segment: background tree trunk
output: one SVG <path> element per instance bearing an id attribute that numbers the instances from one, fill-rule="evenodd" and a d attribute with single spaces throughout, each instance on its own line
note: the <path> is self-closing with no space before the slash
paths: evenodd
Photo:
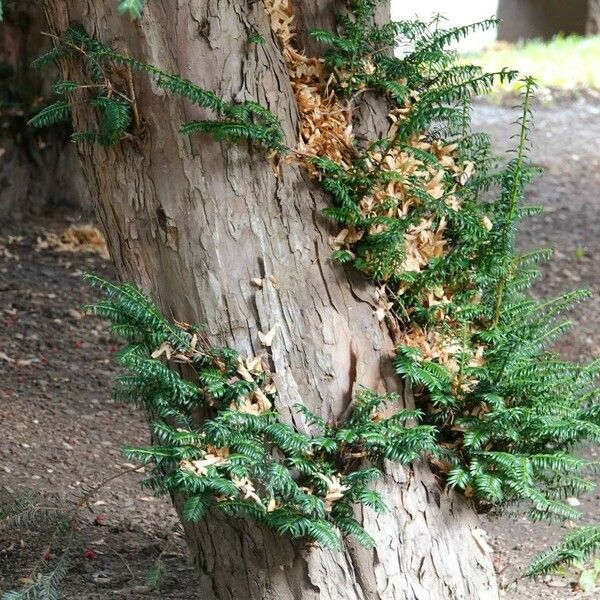
<path id="1" fill-rule="evenodd" d="M 536 38 L 549 39 L 559 34 L 594 35 L 598 33 L 598 27 L 600 20 L 600 0 L 571 0 L 567 2 L 560 0 L 499 0 L 498 9 L 498 17 L 501 21 L 498 31 L 498 39 L 513 42 Z"/>
<path id="2" fill-rule="evenodd" d="M 36 73 L 29 66 L 32 60 L 50 47 L 50 41 L 40 33 L 46 27 L 38 0 L 8 0 L 5 4 L 5 16 L 0 26 L 0 220 L 23 218 L 32 213 L 40 213 L 56 205 L 65 204 L 87 207 L 90 203 L 87 198 L 87 187 L 84 183 L 75 149 L 69 141 L 69 129 L 65 127 L 56 127 L 36 133 L 27 127 L 27 121 L 43 104 L 44 98 L 51 97 L 50 78 L 51 72 Z"/>
<path id="3" fill-rule="evenodd" d="M 391 364 L 393 345 L 389 334 L 373 315 L 373 289 L 362 277 L 330 263 L 329 224 L 320 216 L 329 199 L 295 166 L 286 166 L 278 177 L 260 151 L 248 146 L 219 144 L 206 135 L 187 139 L 177 132 L 182 121 L 202 117 L 202 112 L 178 98 L 167 98 L 142 77 L 136 77 L 136 93 L 144 124 L 139 146 L 125 142 L 115 148 L 83 145 L 79 148 L 84 170 L 120 276 L 145 288 L 167 315 L 191 322 L 204 322 L 212 342 L 233 347 L 242 354 L 259 354 L 258 332 L 280 325 L 272 347 L 273 374 L 280 396 L 279 413 L 300 429 L 306 428 L 291 406 L 299 401 L 326 418 L 343 414 L 361 384 L 380 391 L 399 389 Z M 359 517 L 378 544 L 370 551 L 350 541 L 337 553 L 316 548 L 304 549 L 247 522 L 213 514 L 197 525 L 184 523 L 189 544 L 201 577 L 201 595 L 205 600 L 418 599 L 489 599 L 499 597 L 490 558 L 482 546 L 473 512 L 464 500 L 441 489 L 424 463 L 405 470 L 390 464 L 380 487 L 392 511 L 379 516 L 367 511 Z M 286 70 L 262 3 L 236 0 L 190 0 L 173 3 L 151 0 L 138 23 L 118 16 L 114 0 L 44 0 L 50 27 L 59 33 L 73 20 L 83 22 L 92 34 L 162 68 L 182 75 L 228 99 L 256 99 L 280 116 L 290 144 L 296 135 L 296 109 Z M 334 1 L 304 0 L 296 8 L 309 26 L 332 23 Z M 74 109 L 75 122 L 83 127 L 89 118 L 85 108 Z M 265 44 L 247 43 L 253 30 L 265 36 Z M 253 277 L 265 277 L 265 285 L 258 290 L 250 284 Z M 404 404 L 411 405 L 410 393 L 404 392 Z"/>
<path id="4" fill-rule="evenodd" d="M 600 0 L 589 0 L 589 5 L 587 21 L 586 30 L 586 35 L 598 35 L 600 32 Z"/>

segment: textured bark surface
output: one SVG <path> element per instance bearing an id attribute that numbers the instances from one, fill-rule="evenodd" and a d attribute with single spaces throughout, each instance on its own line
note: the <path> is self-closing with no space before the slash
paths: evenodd
<path id="1" fill-rule="evenodd" d="M 23 218 L 31 213 L 40 213 L 56 205 L 64 204 L 88 206 L 87 195 L 75 149 L 69 142 L 68 129 L 57 127 L 38 133 L 29 129 L 26 123 L 32 112 L 39 108 L 41 98 L 51 96 L 48 72 L 38 73 L 29 68 L 30 62 L 50 46 L 49 39 L 41 35 L 41 30 L 45 28 L 42 9 L 36 0 L 8 0 L 5 4 L 5 18 L 0 24 L 0 220 Z"/>
<path id="2" fill-rule="evenodd" d="M 560 0 L 499 0 L 498 9 L 498 17 L 501 21 L 498 32 L 498 39 L 513 42 L 536 38 L 549 39 L 559 34 L 593 35 L 598 33 L 598 26 L 600 19 L 600 2 L 596 0 L 571 0 L 567 2 Z"/>
<path id="3" fill-rule="evenodd" d="M 365 280 L 330 263 L 329 226 L 320 214 L 329 199 L 295 166 L 286 166 L 278 177 L 257 149 L 219 144 L 207 137 L 186 138 L 177 133 L 181 123 L 202 113 L 179 99 L 165 96 L 141 77 L 136 77 L 136 93 L 145 124 L 139 145 L 124 143 L 116 148 L 81 146 L 82 162 L 119 274 L 145 288 L 170 317 L 205 323 L 212 341 L 236 348 L 242 355 L 259 353 L 258 332 L 280 325 L 271 350 L 274 376 L 281 399 L 277 410 L 300 429 L 306 427 L 291 407 L 300 401 L 327 418 L 342 415 L 360 384 L 382 391 L 399 389 L 391 364 L 393 348 L 390 336 L 373 315 L 373 290 Z M 342 552 L 301 548 L 248 522 L 212 515 L 197 525 L 185 524 L 188 540 L 201 576 L 201 597 L 207 600 L 416 599 L 489 599 L 498 597 L 490 556 L 479 545 L 476 519 L 464 500 L 441 490 L 425 464 L 406 470 L 390 465 L 385 479 L 379 483 L 391 509 L 387 515 L 359 514 L 378 546 L 370 551 L 348 541 Z M 49 25 L 56 31 L 64 30 L 70 20 L 83 21 L 92 33 L 137 57 L 188 78 L 228 99 L 256 99 L 279 115 L 291 144 L 296 130 L 296 112 L 287 74 L 261 2 L 230 0 L 191 0 L 174 3 L 152 0 L 137 24 L 117 16 L 114 1 L 45 0 Z M 297 7 L 307 26 L 331 22 L 334 2 L 305 0 Z M 267 43 L 254 46 L 247 41 L 252 30 L 264 35 Z M 250 284 L 253 277 L 273 277 L 259 291 Z M 84 124 L 89 118 L 84 109 L 74 111 L 77 124 Z M 404 393 L 404 402 L 411 405 L 411 395 Z"/>

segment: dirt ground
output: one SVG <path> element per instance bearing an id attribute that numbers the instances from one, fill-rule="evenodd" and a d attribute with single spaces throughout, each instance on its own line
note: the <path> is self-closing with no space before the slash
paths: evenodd
<path id="1" fill-rule="evenodd" d="M 99 600 L 143 594 L 163 598 L 198 599 L 177 520 L 167 500 L 155 498 L 137 484 L 141 476 L 132 472 L 121 451 L 122 446 L 148 444 L 147 427 L 139 410 L 110 400 L 109 381 L 118 371 L 113 357 L 119 345 L 100 320 L 82 315 L 79 308 L 96 297 L 80 277 L 87 269 L 108 277 L 115 277 L 108 261 L 94 254 L 36 250 L 38 237 L 63 230 L 71 223 L 56 220 L 27 223 L 27 229 L 16 228 L 2 234 L 18 236 L 8 247 L 15 257 L 2 257 L 0 267 L 0 382 L 0 485 L 17 496 L 27 490 L 39 490 L 48 504 L 69 506 L 78 501 L 86 488 L 116 474 L 122 474 L 90 499 L 91 508 L 81 510 L 71 569 L 63 585 L 63 598 Z M 0 589 L 11 589 L 21 577 L 27 577 L 36 560 L 45 554 L 49 535 L 48 529 L 7 533 L 0 537 Z M 146 580 L 159 557 L 167 572 L 160 588 L 154 592 L 147 591 Z"/>
<path id="2" fill-rule="evenodd" d="M 158 499 L 137 485 L 141 476 L 132 472 L 120 450 L 125 445 L 147 444 L 148 433 L 140 411 L 110 400 L 109 381 L 118 372 L 113 358 L 118 345 L 98 319 L 81 316 L 80 306 L 96 297 L 79 276 L 88 269 L 110 278 L 113 273 L 108 261 L 95 254 L 38 249 L 37 238 L 49 232 L 59 232 L 74 221 L 85 221 L 87 216 L 74 214 L 5 227 L 0 233 L 0 489 L 3 495 L 19 496 L 29 490 L 39 490 L 43 504 L 73 506 L 89 486 L 112 476 L 117 477 L 100 489 L 79 512 L 69 572 L 63 583 L 61 598 L 99 600 L 136 597 L 200 599 L 178 523 L 168 499 Z M 600 354 L 600 263 L 597 259 L 600 249 L 600 99 L 573 99 L 538 108 L 533 143 L 532 160 L 547 171 L 533 186 L 528 200 L 544 205 L 546 213 L 527 222 L 520 241 L 524 248 L 548 246 L 556 248 L 555 260 L 544 267 L 544 276 L 534 290 L 541 298 L 575 287 L 589 287 L 595 294 L 593 299 L 573 313 L 574 327 L 559 347 L 568 358 L 588 360 Z M 547 527 L 504 517 L 484 522 L 501 580 L 505 581 L 536 554 L 567 531 L 565 527 Z M 0 592 L 20 586 L 38 560 L 55 565 L 55 549 L 46 550 L 51 528 L 34 528 L 0 532 Z M 563 577 L 551 576 L 535 582 L 523 582 L 505 594 L 512 600 L 532 598 L 567 599 L 600 597 L 600 590 L 584 594 L 575 588 L 576 572 Z M 499 150 L 503 150 L 516 114 L 507 107 L 482 104 L 475 110 L 475 126 L 493 132 Z M 581 500 L 585 523 L 600 521 L 600 493 Z M 156 583 L 148 580 L 158 564 L 163 574 Z"/>

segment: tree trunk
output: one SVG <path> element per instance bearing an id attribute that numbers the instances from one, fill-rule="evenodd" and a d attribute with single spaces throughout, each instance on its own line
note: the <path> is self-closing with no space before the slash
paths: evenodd
<path id="1" fill-rule="evenodd" d="M 586 35 L 598 35 L 600 32 L 600 0 L 589 0 L 588 11 L 586 27 Z"/>
<path id="2" fill-rule="evenodd" d="M 392 367 L 393 345 L 388 331 L 375 319 L 373 290 L 363 277 L 331 263 L 328 238 L 332 231 L 320 213 L 330 200 L 297 166 L 285 166 L 279 177 L 258 149 L 242 145 L 221 144 L 204 135 L 190 140 L 178 133 L 181 122 L 202 116 L 202 112 L 178 98 L 166 97 L 141 76 L 135 80 L 138 105 L 145 123 L 140 145 L 125 142 L 114 148 L 84 145 L 79 148 L 84 170 L 120 276 L 146 289 L 169 317 L 203 323 L 213 343 L 232 347 L 242 354 L 259 354 L 258 332 L 280 325 L 272 347 L 273 372 L 281 403 L 276 410 L 302 430 L 304 426 L 291 406 L 300 401 L 326 418 L 342 415 L 360 385 L 381 391 L 400 389 Z M 498 597 L 494 573 L 471 508 L 464 499 L 441 489 L 425 463 L 406 470 L 390 464 L 379 486 L 392 510 L 382 516 L 366 511 L 358 517 L 378 543 L 369 551 L 348 540 L 341 552 L 302 548 L 246 521 L 213 514 L 195 526 L 184 522 L 189 545 L 201 578 L 201 597 L 207 600 L 312 599 L 486 599 Z M 228 99 L 255 99 L 280 116 L 290 145 L 295 138 L 297 114 L 288 75 L 262 3 L 236 0 L 149 1 L 139 23 L 117 16 L 115 0 L 44 0 L 51 29 L 62 32 L 71 20 L 83 22 L 92 33 L 137 57 L 196 82 Z M 304 0 L 296 7 L 309 27 L 333 21 L 334 1 Z M 255 30 L 265 38 L 265 44 L 248 44 L 248 36 Z M 76 123 L 86 123 L 85 108 L 74 110 Z M 264 277 L 263 289 L 252 287 L 251 278 Z M 406 390 L 403 399 L 408 407 L 413 400 Z"/>
<path id="3" fill-rule="evenodd" d="M 67 127 L 54 127 L 45 131 L 35 132 L 27 127 L 27 120 L 42 106 L 43 99 L 50 97 L 49 72 L 35 73 L 29 67 L 31 61 L 50 47 L 49 39 L 40 34 L 43 27 L 43 13 L 37 0 L 8 0 L 5 4 L 5 16 L 0 26 L 0 220 L 15 220 L 34 213 L 38 214 L 58 205 L 89 206 L 80 166 L 73 145 L 69 143 L 69 131 Z"/>
<path id="4" fill-rule="evenodd" d="M 592 35 L 598 33 L 598 21 L 600 14 L 600 3 L 596 0 L 571 0 L 567 2 L 560 0 L 499 0 L 498 11 L 498 17 L 501 21 L 498 32 L 498 40 L 514 42 L 535 38 L 550 39 L 559 34 L 574 35 Z"/>

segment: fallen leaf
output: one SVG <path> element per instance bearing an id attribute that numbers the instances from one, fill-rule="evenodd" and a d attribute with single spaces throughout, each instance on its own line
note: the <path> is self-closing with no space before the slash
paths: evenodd
<path id="1" fill-rule="evenodd" d="M 385 309 L 381 308 L 378 308 L 378 309 L 374 311 L 376 316 L 379 321 L 383 321 L 385 318 L 386 313 Z"/>
<path id="2" fill-rule="evenodd" d="M 266 347 L 271 347 L 273 339 L 279 324 L 275 324 L 268 333 L 264 333 L 259 331 L 258 334 L 261 344 Z"/>
<path id="3" fill-rule="evenodd" d="M 78 320 L 82 319 L 84 315 L 83 314 L 82 312 L 76 309 L 72 308 L 71 308 L 67 311 L 69 315 L 70 316 L 75 319 Z"/>
<path id="4" fill-rule="evenodd" d="M 106 545 L 105 539 L 103 538 L 96 540 L 91 542 L 91 544 L 97 546 L 102 545 Z"/>
<path id="5" fill-rule="evenodd" d="M 20 366 L 28 366 L 34 363 L 40 362 L 40 359 L 36 358 L 33 358 L 29 359 L 24 359 L 16 361 L 17 365 Z"/>
<path id="6" fill-rule="evenodd" d="M 168 361 L 171 359 L 172 346 L 168 342 L 164 342 L 159 348 L 152 352 L 151 357 L 154 359 L 159 358 L 164 353 Z"/>

